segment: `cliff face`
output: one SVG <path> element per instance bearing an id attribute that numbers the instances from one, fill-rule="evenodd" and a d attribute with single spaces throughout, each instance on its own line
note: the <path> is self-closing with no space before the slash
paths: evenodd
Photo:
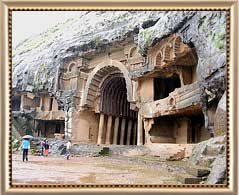
<path id="1" fill-rule="evenodd" d="M 69 19 L 62 23 L 55 26 L 47 31 L 32 39 L 25 40 L 13 49 L 13 87 L 19 86 L 23 90 L 34 90 L 48 89 L 50 92 L 53 88 L 53 85 L 55 74 L 58 68 L 63 61 L 76 56 L 80 56 L 84 52 L 88 50 L 102 50 L 111 43 L 125 39 L 130 32 L 134 31 L 134 29 L 141 26 L 145 21 L 152 20 L 157 20 L 161 13 L 162 12 L 133 12 L 123 11 L 113 12 L 98 11 L 94 12 L 80 12 L 78 17 Z"/>
<path id="2" fill-rule="evenodd" d="M 225 88 L 225 80 L 224 82 L 226 59 L 226 11 L 126 11 L 117 11 L 113 12 L 105 11 L 89 11 L 85 12 L 81 11 L 78 17 L 72 18 L 51 28 L 47 31 L 33 38 L 25 40 L 20 43 L 13 49 L 12 71 L 13 79 L 12 77 L 13 88 L 25 91 L 39 91 L 44 89 L 50 92 L 53 91 L 56 73 L 60 65 L 66 61 L 81 55 L 88 51 L 98 52 L 103 51 L 108 46 L 128 38 L 129 34 L 133 34 L 135 43 L 136 43 L 141 54 L 146 56 L 148 47 L 165 37 L 176 32 L 182 35 L 184 42 L 195 48 L 198 56 L 197 75 L 202 82 L 205 88 L 211 91 L 218 86 L 217 94 L 220 98 Z"/>

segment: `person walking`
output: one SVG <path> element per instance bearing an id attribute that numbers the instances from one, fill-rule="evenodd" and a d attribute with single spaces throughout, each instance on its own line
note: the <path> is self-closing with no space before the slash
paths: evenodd
<path id="1" fill-rule="evenodd" d="M 25 160 L 28 161 L 28 152 L 30 149 L 30 143 L 29 139 L 23 139 L 21 146 L 21 147 L 23 151 L 23 163 Z"/>
<path id="2" fill-rule="evenodd" d="M 69 160 L 70 156 L 70 152 L 72 144 L 71 145 L 71 140 L 68 140 L 67 144 L 66 145 L 66 159 Z"/>
<path id="3" fill-rule="evenodd" d="M 48 157 L 49 153 L 49 144 L 47 140 L 45 142 L 44 152 L 44 156 L 47 157 Z"/>
<path id="4" fill-rule="evenodd" d="M 43 139 L 40 143 L 41 156 L 44 157 L 44 153 L 45 143 Z"/>

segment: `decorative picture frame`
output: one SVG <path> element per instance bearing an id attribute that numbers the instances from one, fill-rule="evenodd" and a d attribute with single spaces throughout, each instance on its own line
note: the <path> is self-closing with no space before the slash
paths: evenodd
<path id="1" fill-rule="evenodd" d="M 239 139 L 237 130 L 238 128 L 237 114 L 238 110 L 238 101 L 236 97 L 238 97 L 238 56 L 238 20 L 239 4 L 235 1 L 221 1 L 217 2 L 211 1 L 196 2 L 190 1 L 185 2 L 183 1 L 147 1 L 116 1 L 112 2 L 108 1 L 39 1 L 13 1 L 8 0 L 0 2 L 1 14 L 1 28 L 2 32 L 0 49 L 1 51 L 1 81 L 0 85 L 2 90 L 0 91 L 1 103 L 1 115 L 0 119 L 1 129 L 1 142 L 0 146 L 1 156 L 1 165 L 0 169 L 1 177 L 0 189 L 2 194 L 24 194 L 65 193 L 69 193 L 73 194 L 80 193 L 88 193 L 92 194 L 105 193 L 121 194 L 128 193 L 148 193 L 171 194 L 182 194 L 186 193 L 195 194 L 207 193 L 214 194 L 236 194 L 238 191 L 238 145 L 237 140 Z M 12 182 L 11 126 L 12 121 L 11 116 L 11 87 L 12 83 L 11 79 L 12 75 L 11 67 L 12 61 L 12 11 L 34 11 L 38 11 L 49 10 L 47 11 L 78 10 L 151 10 L 186 10 L 206 10 L 210 11 L 215 10 L 224 10 L 228 12 L 227 21 L 227 75 L 227 112 L 228 123 L 227 142 L 227 152 L 228 180 L 227 184 L 205 185 L 186 184 L 178 185 L 59 185 L 55 184 L 51 185 L 13 185 Z"/>

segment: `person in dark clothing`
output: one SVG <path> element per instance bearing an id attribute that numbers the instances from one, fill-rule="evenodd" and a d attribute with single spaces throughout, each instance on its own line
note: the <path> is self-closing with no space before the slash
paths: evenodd
<path id="1" fill-rule="evenodd" d="M 49 144 L 47 140 L 45 143 L 44 154 L 44 156 L 47 157 L 49 153 Z"/>
<path id="2" fill-rule="evenodd" d="M 27 162 L 28 160 L 28 149 L 23 149 L 23 163 L 25 160 L 25 158 Z"/>
<path id="3" fill-rule="evenodd" d="M 40 144 L 41 154 L 41 156 L 45 156 L 44 155 L 45 141 L 43 139 Z"/>

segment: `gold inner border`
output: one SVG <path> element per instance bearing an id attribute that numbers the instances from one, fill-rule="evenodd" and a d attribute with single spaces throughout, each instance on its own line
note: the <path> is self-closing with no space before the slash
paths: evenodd
<path id="1" fill-rule="evenodd" d="M 9 78 L 12 78 L 12 11 L 98 11 L 105 10 L 109 11 L 120 10 L 126 10 L 149 11 L 161 11 L 159 10 L 165 11 L 167 10 L 174 11 L 227 11 L 227 29 L 226 34 L 227 32 L 226 40 L 227 48 L 226 53 L 227 51 L 227 86 L 226 84 L 227 90 L 227 133 L 227 184 L 217 184 L 213 185 L 203 184 L 194 184 L 162 185 L 107 185 L 109 184 L 101 185 L 83 185 L 85 184 L 77 185 L 62 185 L 58 184 L 42 185 L 22 184 L 20 185 L 12 184 L 12 169 L 11 136 L 12 136 L 11 129 L 11 125 L 12 121 L 11 116 L 12 115 L 11 110 L 12 81 L 11 79 L 8 81 L 10 86 L 9 98 L 10 110 L 9 122 L 10 126 L 9 137 L 9 146 L 8 150 L 9 154 L 9 186 L 12 188 L 57 188 L 61 187 L 66 188 L 100 188 L 104 187 L 111 188 L 130 188 L 134 187 L 139 188 L 195 188 L 224 188 L 229 186 L 229 169 L 230 159 L 229 152 L 230 154 L 229 139 L 229 87 L 229 83 L 230 71 L 229 69 L 230 55 L 230 8 L 205 8 L 201 9 L 195 8 L 191 9 L 191 8 L 180 9 L 170 8 L 161 9 L 153 8 L 155 9 L 148 8 L 144 9 L 140 8 L 136 9 L 122 8 L 117 9 L 113 8 L 86 8 L 82 9 L 76 8 L 69 8 L 65 9 L 59 8 L 8 8 L 8 41 L 9 47 Z"/>

